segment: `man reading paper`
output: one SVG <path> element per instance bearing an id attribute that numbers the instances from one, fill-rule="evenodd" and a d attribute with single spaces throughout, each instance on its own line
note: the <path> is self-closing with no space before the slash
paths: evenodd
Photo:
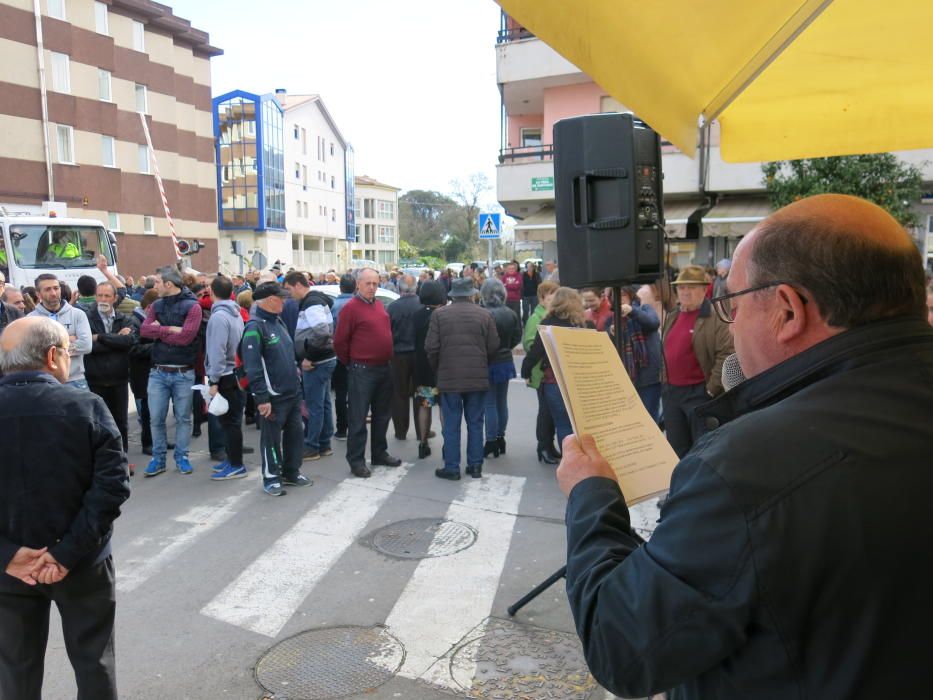
<path id="1" fill-rule="evenodd" d="M 924 322 L 924 277 L 919 253 L 903 228 L 882 209 L 854 197 L 821 194 L 784 207 L 757 226 L 737 247 L 725 294 L 713 303 L 732 331 L 745 382 L 697 410 L 710 430 L 676 466 L 661 520 L 648 544 L 635 535 L 614 473 L 589 437 L 567 437 L 557 478 L 568 497 L 567 592 L 590 669 L 605 689 L 628 698 L 672 689 L 671 698 L 738 699 L 925 697 L 933 683 L 928 634 L 933 618 L 931 540 L 933 514 L 924 497 L 933 490 L 930 447 L 933 442 L 933 331 Z"/>

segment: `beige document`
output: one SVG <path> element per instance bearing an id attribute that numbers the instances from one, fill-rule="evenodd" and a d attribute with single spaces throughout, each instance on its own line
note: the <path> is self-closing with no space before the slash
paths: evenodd
<path id="1" fill-rule="evenodd" d="M 601 453 L 615 471 L 626 502 L 630 505 L 667 491 L 671 474 L 679 459 L 657 425 L 645 409 L 609 335 L 595 330 L 545 326 L 540 326 L 539 331 L 571 420 L 575 435 L 593 435 Z"/>

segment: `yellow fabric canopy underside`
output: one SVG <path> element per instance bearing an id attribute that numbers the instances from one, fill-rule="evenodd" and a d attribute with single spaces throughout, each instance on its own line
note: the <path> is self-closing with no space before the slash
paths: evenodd
<path id="1" fill-rule="evenodd" d="M 498 0 L 507 13 L 576 66 L 688 155 L 695 151 L 699 118 L 718 118 L 722 132 L 722 157 L 733 162 L 791 159 L 933 147 L 933 54 L 928 39 L 933 23 L 933 0 Z"/>

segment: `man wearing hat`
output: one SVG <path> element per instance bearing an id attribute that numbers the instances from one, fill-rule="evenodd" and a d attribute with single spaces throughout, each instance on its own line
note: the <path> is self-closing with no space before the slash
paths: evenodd
<path id="1" fill-rule="evenodd" d="M 195 382 L 195 366 L 198 354 L 197 336 L 202 322 L 202 310 L 196 298 L 183 283 L 179 270 L 172 265 L 159 269 L 160 281 L 157 285 L 160 298 L 148 307 L 146 319 L 141 326 L 140 336 L 154 341 L 151 352 L 151 367 L 147 391 L 153 442 L 153 456 L 143 473 L 147 477 L 155 477 L 166 470 L 167 442 L 165 422 L 170 398 L 173 405 L 176 424 L 176 435 L 174 453 L 176 467 L 181 474 L 188 475 L 194 471 L 188 459 L 188 448 L 192 431 L 192 387 Z"/>
<path id="2" fill-rule="evenodd" d="M 662 399 L 665 429 L 668 441 L 681 458 L 688 452 L 699 435 L 691 426 L 692 413 L 696 407 L 723 392 L 721 376 L 723 363 L 726 357 L 734 352 L 732 339 L 728 326 L 714 313 L 710 301 L 704 297 L 707 287 L 704 269 L 696 264 L 684 268 L 673 283 L 679 303 L 678 307 L 665 318 L 662 334 L 665 368 L 663 376 Z"/>
<path id="3" fill-rule="evenodd" d="M 262 458 L 263 491 L 273 497 L 285 494 L 283 486 L 310 486 L 312 481 L 300 473 L 304 444 L 304 432 L 301 413 L 302 392 L 298 376 L 293 342 L 280 316 L 289 295 L 276 281 L 260 283 L 252 294 L 255 305 L 253 316 L 245 327 L 241 347 L 243 364 L 258 411 L 262 417 L 260 443 Z"/>
<path id="4" fill-rule="evenodd" d="M 467 428 L 467 473 L 474 478 L 481 478 L 483 461 L 485 398 L 489 388 L 488 363 L 496 358 L 499 348 L 499 337 L 492 315 L 473 302 L 476 291 L 471 278 L 459 278 L 453 280 L 449 296 L 453 303 L 438 309 L 432 314 L 425 342 L 425 351 L 429 362 L 436 372 L 443 423 L 444 444 L 443 449 L 444 467 L 434 471 L 439 478 L 457 480 L 461 479 L 460 460 L 461 419 L 465 417 Z"/>

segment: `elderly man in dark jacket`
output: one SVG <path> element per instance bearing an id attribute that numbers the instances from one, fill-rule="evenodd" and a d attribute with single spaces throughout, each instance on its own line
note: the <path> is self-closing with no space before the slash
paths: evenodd
<path id="1" fill-rule="evenodd" d="M 40 700 L 50 607 L 54 600 L 61 617 L 65 647 L 75 672 L 78 698 L 117 699 L 113 639 L 115 607 L 114 572 L 110 544 L 113 523 L 129 493 L 127 464 L 118 430 L 103 399 L 66 384 L 70 373 L 69 340 L 66 328 L 46 317 L 33 317 L 12 322 L 0 338 L 0 416 L 5 438 L 0 466 L 0 658 L 0 697 L 21 700 Z"/>
<path id="2" fill-rule="evenodd" d="M 453 302 L 448 306 L 438 309 L 432 314 L 425 343 L 425 349 L 429 362 L 436 371 L 443 422 L 443 447 L 444 467 L 435 471 L 437 477 L 454 480 L 460 480 L 460 449 L 461 419 L 465 416 L 467 427 L 467 473 L 474 478 L 481 478 L 483 459 L 483 429 L 485 397 L 489 387 L 488 372 L 489 362 L 495 359 L 499 349 L 499 338 L 493 318 L 487 311 L 472 302 L 476 292 L 471 279 L 454 279 L 449 296 Z"/>
<path id="3" fill-rule="evenodd" d="M 392 405 L 392 421 L 396 439 L 405 441 L 408 432 L 411 414 L 417 414 L 417 400 L 414 396 L 415 329 L 412 318 L 423 306 L 417 294 L 417 283 L 413 275 L 404 275 L 399 279 L 398 288 L 401 296 L 388 307 L 387 311 L 391 325 L 394 353 L 390 363 L 392 375 L 393 390 Z M 419 428 L 416 421 L 415 429 L 417 440 L 422 440 Z"/>
<path id="4" fill-rule="evenodd" d="M 130 353 L 138 341 L 138 329 L 132 318 L 124 315 L 116 310 L 117 298 L 116 291 L 109 281 L 96 285 L 94 305 L 85 307 L 92 333 L 92 352 L 85 357 L 85 376 L 91 391 L 104 399 L 121 433 L 124 451 L 128 451 L 128 390 Z"/>
<path id="5" fill-rule="evenodd" d="M 697 410 L 710 430 L 676 466 L 658 527 L 647 544 L 632 529 L 623 494 L 591 438 L 567 438 L 558 477 L 568 498 L 567 592 L 591 672 L 608 691 L 631 698 L 673 689 L 672 698 L 854 700 L 881 697 L 927 697 L 933 684 L 929 637 L 933 606 L 929 535 L 933 522 L 927 496 L 933 489 L 930 448 L 933 443 L 933 330 L 924 323 L 924 279 L 920 255 L 904 228 L 886 212 L 862 199 L 823 194 L 791 204 L 759 224 L 736 248 L 725 296 L 713 304 L 731 328 L 741 369 L 749 379 Z"/>

